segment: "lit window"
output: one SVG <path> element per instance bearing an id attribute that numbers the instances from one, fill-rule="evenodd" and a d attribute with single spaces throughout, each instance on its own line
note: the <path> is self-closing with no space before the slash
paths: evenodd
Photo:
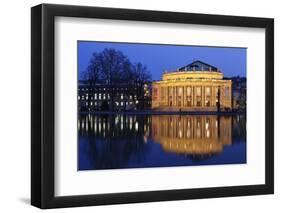
<path id="1" fill-rule="evenodd" d="M 211 94 L 210 87 L 206 87 L 206 96 L 210 96 Z"/>
<path id="2" fill-rule="evenodd" d="M 187 99 L 187 106 L 191 106 L 191 96 L 188 96 Z"/>
<path id="3" fill-rule="evenodd" d="M 218 96 L 219 90 L 218 88 L 215 88 L 215 92 L 216 96 Z"/>
<path id="4" fill-rule="evenodd" d="M 197 87 L 196 90 L 196 92 L 197 96 L 201 96 L 201 87 Z"/>
<path id="5" fill-rule="evenodd" d="M 182 96 L 182 87 L 180 87 L 178 91 L 180 96 L 181 94 Z"/>
<path id="6" fill-rule="evenodd" d="M 173 95 L 173 88 L 170 88 L 169 91 L 170 95 Z"/>
<path id="7" fill-rule="evenodd" d="M 187 87 L 187 96 L 191 96 L 191 87 Z"/>

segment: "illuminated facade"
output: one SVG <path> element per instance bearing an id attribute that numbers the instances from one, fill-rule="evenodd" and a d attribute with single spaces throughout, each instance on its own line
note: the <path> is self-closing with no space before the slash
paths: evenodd
<path id="1" fill-rule="evenodd" d="M 218 68 L 200 61 L 193 61 L 195 62 L 182 67 L 175 71 L 164 72 L 161 81 L 156 81 L 152 83 L 152 109 L 161 110 L 168 110 L 175 111 L 179 110 L 186 111 L 205 111 L 232 110 L 232 81 L 223 79 L 223 73 Z"/>
<path id="2" fill-rule="evenodd" d="M 148 84 L 144 84 L 141 88 L 137 87 L 133 87 L 127 84 L 110 85 L 102 84 L 98 84 L 91 86 L 88 81 L 79 81 L 78 92 L 78 112 L 99 111 L 109 111 L 107 110 L 116 111 L 122 111 L 142 109 L 151 109 L 151 89 Z"/>

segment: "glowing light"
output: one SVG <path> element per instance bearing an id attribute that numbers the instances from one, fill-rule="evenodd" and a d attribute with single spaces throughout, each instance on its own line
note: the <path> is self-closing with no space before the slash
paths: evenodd
<path id="1" fill-rule="evenodd" d="M 98 132 L 97 131 L 97 124 L 98 123 L 94 122 L 94 133 Z"/>
<path id="2" fill-rule="evenodd" d="M 206 137 L 209 138 L 210 138 L 210 130 L 207 130 L 206 133 Z"/>
<path id="3" fill-rule="evenodd" d="M 138 130 L 138 122 L 136 121 L 135 125 L 135 129 Z"/>
<path id="4" fill-rule="evenodd" d="M 182 130 L 179 130 L 179 137 L 182 138 Z"/>

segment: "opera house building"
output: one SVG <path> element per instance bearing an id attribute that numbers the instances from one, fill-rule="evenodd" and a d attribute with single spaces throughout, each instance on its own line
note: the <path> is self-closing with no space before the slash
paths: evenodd
<path id="1" fill-rule="evenodd" d="M 223 72 L 216 67 L 197 60 L 192 63 L 182 67 L 175 71 L 166 71 L 163 73 L 162 80 L 152 82 L 152 109 L 158 110 L 177 111 L 226 111 L 232 109 L 232 84 L 231 80 L 224 80 Z"/>

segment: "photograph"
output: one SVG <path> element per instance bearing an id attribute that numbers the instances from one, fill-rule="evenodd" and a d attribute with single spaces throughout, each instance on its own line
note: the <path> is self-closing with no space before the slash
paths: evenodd
<path id="1" fill-rule="evenodd" d="M 151 1 L 148 8 L 140 8 L 81 5 L 39 4 L 31 8 L 31 107 L 31 156 L 30 175 L 31 179 L 30 204 L 42 209 L 123 204 L 201 199 L 231 197 L 245 196 L 253 202 L 246 202 L 250 211 L 257 200 L 248 196 L 274 194 L 274 19 L 257 14 L 249 3 L 247 13 L 216 12 L 214 3 L 200 5 L 206 13 L 200 13 L 191 7 L 181 11 L 171 7 L 151 7 Z M 224 211 L 231 205 L 226 198 L 220 210 Z M 19 106 L 20 101 L 8 92 L 7 94 L 19 102 L 12 106 Z M 198 209 L 197 201 L 194 210 Z M 245 197 L 240 200 L 245 203 Z"/>
<path id="2" fill-rule="evenodd" d="M 242 47 L 204 46 L 144 43 L 133 43 L 78 40 L 77 45 L 77 136 L 77 150 L 78 171 L 94 170 L 163 167 L 220 165 L 239 164 L 247 164 L 247 139 L 246 122 L 247 100 L 247 48 Z"/>

